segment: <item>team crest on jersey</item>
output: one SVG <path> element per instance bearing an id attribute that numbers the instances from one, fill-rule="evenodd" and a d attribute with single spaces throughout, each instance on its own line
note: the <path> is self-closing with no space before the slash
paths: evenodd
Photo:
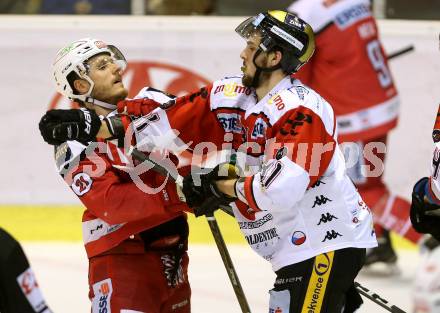
<path id="1" fill-rule="evenodd" d="M 93 182 L 92 178 L 87 174 L 85 173 L 79 173 L 74 176 L 72 185 L 71 186 L 72 190 L 79 196 L 81 196 L 89 192 L 92 186 Z"/>

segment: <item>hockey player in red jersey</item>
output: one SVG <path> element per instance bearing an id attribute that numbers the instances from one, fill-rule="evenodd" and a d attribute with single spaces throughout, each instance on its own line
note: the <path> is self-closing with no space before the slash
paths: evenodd
<path id="1" fill-rule="evenodd" d="M 148 151 L 153 146 L 167 147 L 178 139 L 187 144 L 191 152 L 201 151 L 209 145 L 201 141 L 205 140 L 218 146 L 226 141 L 233 149 L 246 153 L 246 169 L 253 168 L 245 176 L 238 178 L 229 165 L 220 165 L 209 173 L 194 172 L 184 178 L 183 190 L 188 204 L 194 208 L 197 215 L 218 208 L 210 205 L 213 201 L 231 203 L 240 228 L 248 243 L 257 253 L 270 262 L 277 276 L 274 287 L 270 292 L 270 311 L 280 311 L 292 313 L 308 311 L 321 312 L 354 312 L 362 301 L 353 284 L 354 279 L 364 262 L 365 249 L 377 246 L 372 224 L 372 215 L 345 172 L 345 162 L 337 144 L 336 122 L 332 107 L 313 90 L 303 85 L 291 75 L 309 60 L 314 50 L 313 32 L 310 26 L 296 16 L 283 11 L 269 11 L 248 19 L 235 29 L 248 43 L 240 55 L 243 60 L 243 75 L 233 76 L 219 80 L 195 93 L 175 100 L 166 106 L 165 110 L 158 109 L 134 120 L 131 129 L 135 134 L 138 149 Z M 126 103 L 126 111 L 140 115 L 150 112 L 135 104 Z M 179 137 L 164 137 L 172 130 L 178 130 Z"/>
<path id="2" fill-rule="evenodd" d="M 187 251 L 188 226 L 184 212 L 188 207 L 178 199 L 174 183 L 166 183 L 157 173 L 149 171 L 137 176 L 140 180 L 134 181 L 131 174 L 136 164 L 123 153 L 116 140 L 101 141 L 95 138 L 99 128 L 94 126 L 102 120 L 108 122 L 116 112 L 116 103 L 128 96 L 122 81 L 122 71 L 127 62 L 117 48 L 100 40 L 85 38 L 74 42 L 59 51 L 54 62 L 54 77 L 58 91 L 63 95 L 80 103 L 81 109 L 76 111 L 52 111 L 41 119 L 40 126 L 43 137 L 48 140 L 43 126 L 51 125 L 58 118 L 66 128 L 65 139 L 77 139 L 68 141 L 51 139 L 49 143 L 56 145 L 55 158 L 60 174 L 85 206 L 82 222 L 83 238 L 89 262 L 89 296 L 92 302 L 92 312 L 113 312 L 190 313 L 190 288 L 187 276 L 188 257 Z M 150 96 L 157 101 L 169 101 L 170 97 L 154 90 Z M 64 122 L 71 120 L 73 116 L 83 121 L 82 127 Z M 160 185 L 159 193 L 148 192 Z M 143 92 L 149 92 L 147 87 Z"/>
<path id="3" fill-rule="evenodd" d="M 379 261 L 395 265 L 397 257 L 391 244 L 389 231 L 393 230 L 415 243 L 421 237 L 410 226 L 408 201 L 390 192 L 383 181 L 383 171 L 372 172 L 377 169 L 372 160 L 379 159 L 384 163 L 388 132 L 397 125 L 399 102 L 398 96 L 382 45 L 379 39 L 376 22 L 370 11 L 370 0 L 297 0 L 287 9 L 309 22 L 315 31 L 316 41 L 316 54 L 296 75 L 303 83 L 317 91 L 321 96 L 332 104 L 337 118 L 338 130 L 338 139 L 342 144 L 347 162 L 351 165 L 348 169 L 348 174 L 358 189 L 366 203 L 374 213 L 379 246 L 368 253 L 366 264 L 371 264 Z"/>

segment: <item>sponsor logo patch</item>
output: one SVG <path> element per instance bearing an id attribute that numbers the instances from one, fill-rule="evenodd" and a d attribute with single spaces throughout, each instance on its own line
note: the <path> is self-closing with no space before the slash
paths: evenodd
<path id="1" fill-rule="evenodd" d="M 238 84 L 234 82 L 235 83 L 228 83 L 221 85 L 216 86 L 215 91 L 214 89 L 214 94 L 221 92 L 227 97 L 235 97 L 239 94 L 244 94 L 248 96 L 252 93 L 251 89 L 247 87 Z"/>
<path id="2" fill-rule="evenodd" d="M 279 239 L 280 238 L 277 233 L 276 228 L 272 228 L 261 232 L 245 236 L 245 238 L 250 245 L 253 245 L 268 241 L 270 241 L 275 238 Z"/>
<path id="3" fill-rule="evenodd" d="M 241 123 L 241 118 L 239 114 L 235 113 L 218 113 L 217 116 L 218 119 L 225 131 L 226 132 L 238 133 L 239 134 L 243 133 L 243 129 Z"/>
<path id="4" fill-rule="evenodd" d="M 327 283 L 328 283 L 333 261 L 334 256 L 334 252 L 327 253 L 321 254 L 315 257 L 314 268 L 307 289 L 307 291 L 301 313 L 314 313 L 321 312 L 321 309 L 326 290 Z"/>
<path id="5" fill-rule="evenodd" d="M 262 226 L 266 223 L 274 219 L 271 213 L 267 214 L 261 218 L 257 220 L 250 222 L 238 222 L 240 229 L 253 229 L 258 228 Z"/>
<path id="6" fill-rule="evenodd" d="M 92 313 L 111 313 L 111 308 L 110 304 L 112 292 L 112 283 L 110 278 L 103 280 L 93 284 L 94 297 L 92 301 Z"/>

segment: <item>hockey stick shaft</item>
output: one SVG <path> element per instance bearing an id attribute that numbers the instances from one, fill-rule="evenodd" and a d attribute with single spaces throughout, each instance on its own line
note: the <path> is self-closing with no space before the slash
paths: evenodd
<path id="1" fill-rule="evenodd" d="M 385 309 L 390 312 L 395 313 L 406 313 L 406 312 L 396 306 L 391 304 L 380 296 L 367 288 L 361 285 L 357 282 L 354 282 L 355 287 L 360 294 L 377 304 Z"/>
<path id="2" fill-rule="evenodd" d="M 406 47 L 393 52 L 388 55 L 387 54 L 387 59 L 390 60 L 391 60 L 402 55 L 410 52 L 414 50 L 414 46 L 412 45 L 410 45 Z"/>
<path id="3" fill-rule="evenodd" d="M 247 300 L 230 256 L 214 214 L 210 215 L 206 215 L 206 218 L 220 254 L 224 265 L 241 309 L 243 313 L 251 313 Z M 160 164 L 151 159 L 143 153 L 131 146 L 129 153 L 134 158 L 142 162 L 147 162 L 153 166 L 152 169 L 165 176 L 169 175 L 175 181 L 178 188 L 182 188 L 183 180 L 182 176 L 177 173 L 177 171 L 171 171 Z M 226 207 L 221 209 L 228 214 L 234 216 L 232 211 L 226 210 Z"/>
<path id="4" fill-rule="evenodd" d="M 221 256 L 224 265 L 234 290 L 234 292 L 239 303 L 242 313 L 250 313 L 251 311 L 242 287 L 235 269 L 231 258 L 229 252 L 225 243 L 216 219 L 214 215 L 210 216 L 207 215 L 206 218 Z"/>

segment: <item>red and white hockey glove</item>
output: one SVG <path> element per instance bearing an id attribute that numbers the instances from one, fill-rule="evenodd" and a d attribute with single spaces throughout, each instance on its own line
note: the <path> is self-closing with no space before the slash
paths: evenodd
<path id="1" fill-rule="evenodd" d="M 176 212 L 177 211 L 183 211 L 193 213 L 193 209 L 189 207 L 186 203 L 181 201 L 177 189 L 178 188 L 174 180 L 170 177 L 166 178 L 157 174 L 156 181 L 157 186 L 163 185 L 163 190 L 160 191 L 164 204 L 168 211 Z M 166 183 L 165 182 L 166 179 Z"/>
<path id="2" fill-rule="evenodd" d="M 161 104 L 155 100 L 143 98 L 144 99 L 123 100 L 117 103 L 117 107 L 118 113 L 126 114 L 138 117 L 143 116 L 148 114 L 156 108 L 160 106 Z"/>

